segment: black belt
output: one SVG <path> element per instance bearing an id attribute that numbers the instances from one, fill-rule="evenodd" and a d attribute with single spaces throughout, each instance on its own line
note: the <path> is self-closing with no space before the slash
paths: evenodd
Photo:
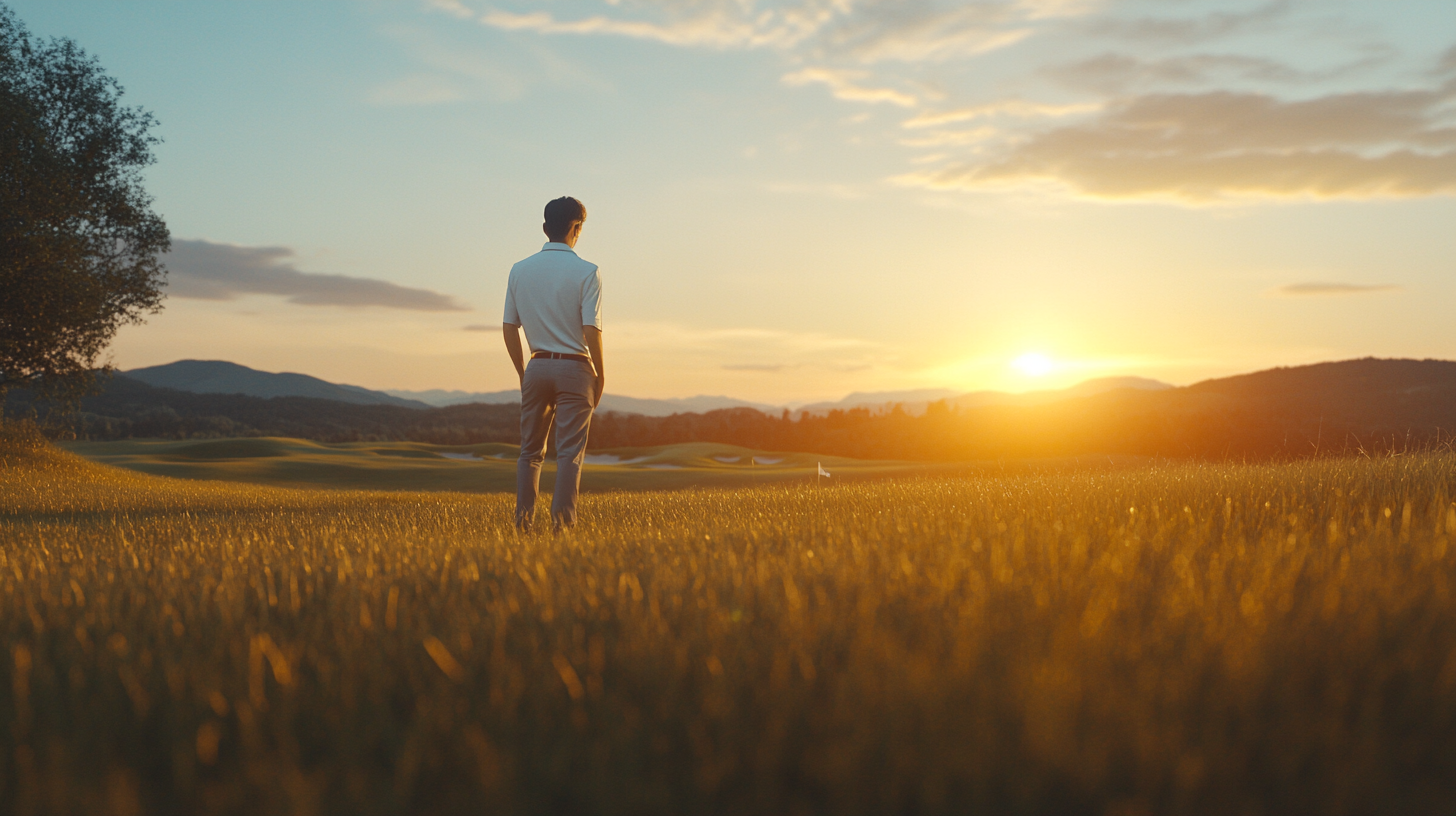
<path id="1" fill-rule="evenodd" d="M 590 358 L 586 355 L 574 354 L 567 354 L 542 351 L 532 353 L 532 359 L 571 360 L 584 363 L 591 364 Z"/>

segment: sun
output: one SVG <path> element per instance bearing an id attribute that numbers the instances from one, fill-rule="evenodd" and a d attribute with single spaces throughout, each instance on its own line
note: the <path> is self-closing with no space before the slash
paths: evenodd
<path id="1" fill-rule="evenodd" d="M 1055 367 L 1053 361 L 1045 354 L 1034 352 L 1028 352 L 1018 357 L 1011 362 L 1011 366 L 1015 368 L 1025 375 L 1032 377 L 1039 377 L 1050 373 Z"/>

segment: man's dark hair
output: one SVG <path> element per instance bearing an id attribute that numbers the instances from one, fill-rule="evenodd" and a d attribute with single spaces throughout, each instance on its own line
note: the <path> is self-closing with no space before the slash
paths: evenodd
<path id="1" fill-rule="evenodd" d="M 573 223 L 586 221 L 586 209 L 580 201 L 572 197 L 567 196 L 550 201 L 546 206 L 544 212 L 544 226 L 548 236 L 553 241 L 559 242 L 564 240 Z"/>

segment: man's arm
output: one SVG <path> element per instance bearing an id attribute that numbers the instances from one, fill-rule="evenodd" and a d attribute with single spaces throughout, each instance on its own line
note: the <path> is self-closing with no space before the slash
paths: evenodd
<path id="1" fill-rule="evenodd" d="M 583 337 L 588 349 L 596 371 L 595 380 L 595 394 L 593 402 L 594 409 L 600 403 L 604 390 L 604 368 L 602 344 L 602 331 L 594 326 L 583 326 Z"/>
<path id="2" fill-rule="evenodd" d="M 525 370 L 525 363 L 523 349 L 519 331 L 520 325 L 511 323 L 503 323 L 502 328 L 504 341 L 509 355 L 518 374 L 518 379 L 523 379 Z"/>

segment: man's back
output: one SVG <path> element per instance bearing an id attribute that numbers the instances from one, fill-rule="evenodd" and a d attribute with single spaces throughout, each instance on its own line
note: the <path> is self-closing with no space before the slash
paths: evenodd
<path id="1" fill-rule="evenodd" d="M 549 240 L 540 252 L 514 265 L 509 275 L 502 328 L 503 339 L 521 382 L 521 448 L 517 466 L 516 526 L 526 532 L 532 528 L 540 474 L 553 423 L 557 450 L 556 488 L 553 494 L 551 514 L 555 528 L 570 526 L 576 522 L 576 504 L 590 421 L 605 387 L 601 325 L 601 284 L 597 266 L 579 258 L 574 251 L 586 217 L 585 207 L 575 198 L 563 197 L 547 203 L 542 228 Z M 532 352 L 528 364 L 521 346 L 520 331 L 523 327 Z"/>
<path id="2" fill-rule="evenodd" d="M 582 259 L 565 243 L 549 242 L 537 253 L 515 264 L 510 271 L 505 306 L 504 323 L 522 325 L 531 351 L 584 355 L 589 353 L 581 331 L 584 326 L 602 328 L 601 311 L 601 282 L 597 266 Z"/>

